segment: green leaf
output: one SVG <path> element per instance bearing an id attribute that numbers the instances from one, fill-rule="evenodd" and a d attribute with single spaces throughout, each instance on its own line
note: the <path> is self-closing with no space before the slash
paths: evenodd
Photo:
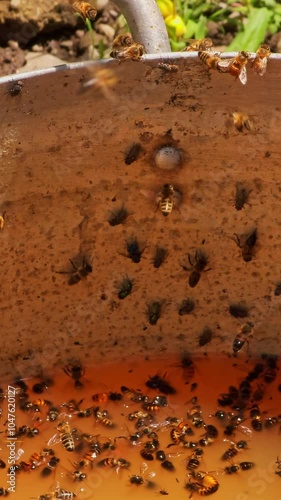
<path id="1" fill-rule="evenodd" d="M 198 23 L 196 29 L 195 34 L 195 38 L 199 40 L 200 39 L 205 38 L 206 35 L 208 31 L 207 26 L 207 19 L 205 16 L 201 15 Z"/>
<path id="2" fill-rule="evenodd" d="M 189 20 L 186 26 L 185 38 L 189 39 L 195 36 L 195 34 L 197 27 L 197 23 L 190 19 Z"/>
<path id="3" fill-rule="evenodd" d="M 246 50 L 251 52 L 255 52 L 261 43 L 263 43 L 265 38 L 267 29 L 272 13 L 266 8 L 262 8 L 258 9 L 254 8 L 251 8 L 250 11 L 247 24 L 245 25 L 245 29 L 236 36 L 232 42 L 228 47 L 228 51 L 237 51 Z"/>

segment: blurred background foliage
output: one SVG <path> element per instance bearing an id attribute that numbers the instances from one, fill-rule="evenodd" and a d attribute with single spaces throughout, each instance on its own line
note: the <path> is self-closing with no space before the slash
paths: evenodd
<path id="1" fill-rule="evenodd" d="M 215 0 L 157 0 L 158 5 L 164 17 L 170 39 L 171 46 L 173 51 L 181 51 L 187 44 L 187 39 L 199 39 L 211 36 L 209 32 L 211 23 L 213 29 L 215 23 L 217 31 L 223 40 L 224 35 L 229 35 L 230 42 L 225 49 L 229 51 L 245 50 L 255 52 L 260 44 L 264 42 L 267 36 L 273 35 L 281 30 L 281 0 L 247 0 L 235 2 L 230 0 L 222 2 Z"/>

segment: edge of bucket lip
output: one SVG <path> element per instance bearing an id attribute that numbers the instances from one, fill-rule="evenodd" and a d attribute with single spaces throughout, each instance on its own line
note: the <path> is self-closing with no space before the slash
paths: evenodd
<path id="1" fill-rule="evenodd" d="M 107 65 L 119 65 L 118 61 L 114 59 L 103 59 L 99 60 L 91 60 L 87 61 L 61 64 L 59 65 L 23 73 L 19 73 L 7 75 L 0 77 L 0 85 L 13 82 L 14 81 L 22 80 L 34 77 L 47 75 L 67 70 L 69 71 L 86 68 L 90 65 L 94 66 Z M 147 54 L 142 57 L 142 62 L 156 62 L 165 60 L 172 61 L 176 61 L 184 59 L 191 60 L 198 60 L 197 52 L 166 52 L 168 53 Z M 222 59 L 235 57 L 238 52 L 225 52 L 221 54 Z M 281 54 L 274 54 L 276 53 L 270 55 L 270 60 L 279 61 L 281 62 Z M 250 53 L 254 56 L 256 53 Z"/>

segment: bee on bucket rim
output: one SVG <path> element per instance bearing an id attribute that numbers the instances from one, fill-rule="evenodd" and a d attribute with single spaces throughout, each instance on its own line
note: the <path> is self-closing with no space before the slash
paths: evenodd
<path id="1" fill-rule="evenodd" d="M 212 53 L 207 50 L 202 50 L 204 51 L 198 51 L 198 56 L 201 61 L 206 65 L 207 65 L 209 69 L 218 69 L 218 66 L 219 64 L 222 60 L 219 53 Z"/>
<path id="2" fill-rule="evenodd" d="M 241 51 L 233 58 L 220 61 L 217 66 L 218 71 L 225 73 L 228 73 L 236 78 L 239 78 L 240 82 L 245 85 L 247 82 L 247 75 L 246 66 L 248 62 L 250 55 L 247 51 Z"/>
<path id="3" fill-rule="evenodd" d="M 90 3 L 79 0 L 78 1 L 74 1 L 72 4 L 72 8 L 74 9 L 76 13 L 80 14 L 84 21 L 85 23 L 87 19 L 91 20 L 91 21 L 95 19 L 97 14 L 97 10 L 93 8 L 93 7 Z"/>
<path id="4" fill-rule="evenodd" d="M 118 35 L 114 40 L 112 46 L 112 50 L 110 54 L 110 57 L 120 60 L 130 59 L 134 61 L 139 61 L 144 54 L 145 53 L 145 49 L 144 45 L 140 43 L 134 42 L 133 38 L 129 35 Z"/>
<path id="5" fill-rule="evenodd" d="M 271 54 L 271 51 L 269 45 L 265 44 L 261 44 L 256 53 L 256 55 L 252 63 L 253 70 L 262 77 L 265 73 L 267 68 L 267 63 L 269 58 Z"/>

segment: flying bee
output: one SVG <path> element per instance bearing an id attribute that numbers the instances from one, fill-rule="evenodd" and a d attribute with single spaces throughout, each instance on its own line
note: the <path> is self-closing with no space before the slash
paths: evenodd
<path id="1" fill-rule="evenodd" d="M 222 60 L 219 53 L 214 53 L 210 52 L 207 50 L 201 50 L 199 51 L 198 52 L 198 56 L 201 61 L 206 65 L 207 65 L 209 69 L 218 69 L 218 66 L 219 64 Z"/>
<path id="2" fill-rule="evenodd" d="M 67 375 L 73 379 L 74 383 L 74 387 L 78 388 L 82 388 L 84 386 L 83 385 L 80 379 L 82 378 L 85 373 L 85 370 L 80 361 L 74 362 L 76 363 L 66 365 L 64 369 L 63 369 L 66 374 Z"/>
<path id="3" fill-rule="evenodd" d="M 237 234 L 234 234 L 235 238 L 234 240 L 239 248 L 241 249 L 242 259 L 243 257 L 244 262 L 250 262 L 253 258 L 254 247 L 255 247 L 257 240 L 257 228 L 256 228 L 252 231 L 251 231 L 249 235 L 243 238 L 244 239 L 243 244 Z"/>
<path id="4" fill-rule="evenodd" d="M 60 438 L 62 445 L 66 450 L 66 451 L 73 452 L 75 449 L 75 445 L 73 437 L 73 435 L 76 431 L 75 429 L 71 429 L 70 425 L 66 422 L 62 422 L 58 424 L 57 429 L 58 430 L 60 434 Z"/>
<path id="5" fill-rule="evenodd" d="M 49 408 L 52 404 L 52 402 L 48 400 L 43 399 L 39 399 L 39 398 L 37 399 L 33 401 L 32 400 L 32 405 L 35 406 L 41 407 L 45 406 L 49 406 Z"/>
<path id="6" fill-rule="evenodd" d="M 181 194 L 176 190 L 172 184 L 164 184 L 163 188 L 162 189 L 158 194 L 156 199 L 157 205 L 157 209 L 158 207 L 163 215 L 163 216 L 167 217 L 172 211 L 174 206 L 178 206 L 180 202 L 181 196 Z"/>
<path id="7" fill-rule="evenodd" d="M 254 127 L 253 128 L 253 124 L 247 114 L 238 112 L 233 112 L 232 115 L 233 123 L 236 129 L 240 132 L 244 131 L 244 129 L 250 131 L 252 131 Z"/>
<path id="8" fill-rule="evenodd" d="M 211 51 L 213 47 L 213 43 L 211 39 L 209 38 L 204 38 L 199 40 L 189 39 L 188 41 L 189 45 L 182 50 L 184 51 Z"/>
<path id="9" fill-rule="evenodd" d="M 247 443 L 246 441 L 242 440 L 236 443 L 232 442 L 230 447 L 228 449 L 222 456 L 222 460 L 229 460 L 233 458 L 235 456 L 241 451 L 248 448 Z"/>
<path id="10" fill-rule="evenodd" d="M 126 165 L 130 165 L 138 159 L 140 154 L 142 150 L 142 147 L 140 143 L 133 143 L 130 147 L 125 154 L 125 156 L 124 161 Z"/>
<path id="11" fill-rule="evenodd" d="M 88 19 L 92 21 L 96 18 L 97 12 L 96 8 L 95 10 L 92 5 L 86 2 L 79 0 L 78 1 L 74 1 L 72 4 L 72 8 L 79 14 L 80 14 L 84 21 L 85 23 L 87 19 Z"/>
<path id="12" fill-rule="evenodd" d="M 253 338 L 254 330 L 253 331 L 254 325 L 252 322 L 247 322 L 239 328 L 238 332 L 235 338 L 234 339 L 232 348 L 233 350 L 233 354 L 236 355 L 243 347 L 246 342 L 249 346 L 249 340 Z"/>
<path id="13" fill-rule="evenodd" d="M 218 63 L 217 68 L 220 72 L 226 72 L 233 76 L 237 79 L 238 77 L 242 84 L 247 84 L 247 77 L 246 66 L 248 62 L 250 55 L 248 52 L 242 51 L 238 52 L 237 56 L 233 58 L 226 60 L 222 60 Z"/>
<path id="14" fill-rule="evenodd" d="M 118 298 L 121 300 L 125 299 L 129 294 L 130 296 L 133 286 L 133 281 L 127 277 L 125 277 L 122 282 L 118 292 Z"/>
<path id="15" fill-rule="evenodd" d="M 187 266 L 181 265 L 181 267 L 186 271 L 190 271 L 191 269 L 191 273 L 189 277 L 189 286 L 192 288 L 196 287 L 201 277 L 201 273 L 204 271 L 208 271 L 211 269 L 205 269 L 208 263 L 208 259 L 206 255 L 201 249 L 195 251 L 195 256 L 192 258 L 190 254 L 188 254 L 188 258 L 191 268 L 185 267 Z"/>
<path id="16" fill-rule="evenodd" d="M 158 321 L 161 315 L 162 303 L 158 301 L 154 301 L 149 304 L 147 310 L 148 320 L 151 325 L 155 325 Z"/>
<path id="17" fill-rule="evenodd" d="M 102 68 L 93 70 L 90 66 L 88 69 L 89 79 L 83 79 L 81 82 L 81 86 L 79 92 L 82 93 L 91 89 L 99 91 L 103 94 L 105 98 L 113 102 L 117 99 L 116 98 L 112 91 L 116 86 L 117 82 L 117 78 L 115 73 L 112 69 L 106 68 Z"/>
<path id="18" fill-rule="evenodd" d="M 71 276 L 68 280 L 68 285 L 72 286 L 73 285 L 78 284 L 81 280 L 86 278 L 92 271 L 93 270 L 91 265 L 86 261 L 85 257 L 83 257 L 82 267 L 77 267 L 70 258 L 69 260 L 74 270 L 70 271 L 58 271 L 55 273 L 60 274 L 68 274 Z"/>
<path id="19" fill-rule="evenodd" d="M 267 67 L 267 63 L 271 53 L 270 47 L 266 44 L 262 44 L 258 49 L 256 53 L 256 55 L 252 63 L 252 66 L 255 72 L 261 76 L 265 74 Z"/>

